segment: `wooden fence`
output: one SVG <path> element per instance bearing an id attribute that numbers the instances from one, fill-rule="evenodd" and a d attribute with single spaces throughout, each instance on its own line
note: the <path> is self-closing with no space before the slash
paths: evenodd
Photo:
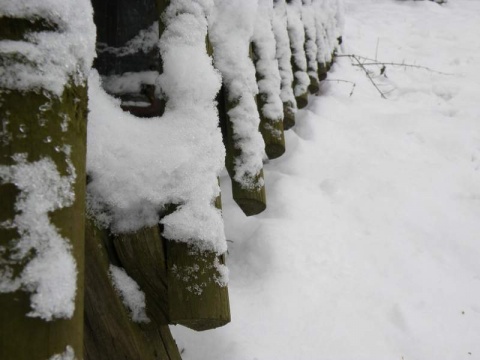
<path id="1" fill-rule="evenodd" d="M 182 202 L 172 202 L 160 208 L 157 225 L 145 226 L 135 231 L 118 231 L 101 223 L 94 215 L 85 216 L 86 187 L 99 174 L 87 171 L 86 159 L 87 77 L 76 78 L 70 74 L 59 91 L 44 80 L 48 71 L 43 71 L 43 57 L 30 59 L 30 53 L 21 46 L 41 46 L 32 34 L 45 33 L 64 34 L 69 27 L 56 12 L 55 4 L 62 3 L 53 1 L 30 8 L 0 5 L 0 138 L 0 359 L 10 360 L 55 359 L 181 359 L 180 354 L 169 330 L 169 324 L 178 324 L 200 331 L 221 327 L 231 321 L 227 285 L 220 280 L 226 254 L 196 244 L 168 238 L 161 221 L 182 207 Z M 341 41 L 342 9 L 338 0 L 259 0 L 251 35 L 241 39 L 238 58 L 252 68 L 258 89 L 239 92 L 237 84 L 242 73 L 228 68 L 237 66 L 235 57 L 222 64 L 222 40 L 209 21 L 204 48 L 221 74 L 223 84 L 216 97 L 219 123 L 226 153 L 225 164 L 232 181 L 232 197 L 246 216 L 259 214 L 268 207 L 262 164 L 264 153 L 270 160 L 280 157 L 286 150 L 284 131 L 294 127 L 296 111 L 308 105 L 309 94 L 316 94 L 335 58 L 335 53 Z M 164 72 L 162 54 L 157 45 L 165 31 L 175 31 L 175 20 L 184 15 L 210 17 L 209 13 L 199 13 L 197 8 L 205 9 L 210 2 L 202 0 L 191 1 L 196 7 L 184 6 L 177 0 L 92 0 L 93 18 L 97 31 L 97 56 L 93 65 L 103 79 L 105 90 L 120 99 L 122 110 L 140 118 L 161 118 L 172 100 L 162 95 L 155 78 Z M 138 284 L 145 297 L 147 321 L 138 321 L 124 304 L 126 296 L 112 278 L 114 269 L 121 269 Z M 29 70 L 29 60 L 42 78 L 25 87 L 13 80 L 18 72 Z M 123 76 L 141 80 L 135 90 L 123 90 L 111 84 Z M 248 109 L 254 125 L 250 133 L 241 134 L 239 127 L 244 109 Z M 260 136 L 265 147 L 252 156 L 247 140 Z M 260 157 L 260 164 L 241 173 L 247 156 Z M 83 0 L 85 13 L 77 13 L 78 17 L 90 18 L 89 1 Z M 221 211 L 221 199 L 220 195 L 209 200 Z M 74 276 L 74 290 L 69 289 L 68 268 Z M 141 47 L 131 43 L 141 34 Z M 217 0 L 211 11 L 226 5 Z M 67 66 L 59 62 L 52 60 L 53 68 Z M 56 49 L 46 47 L 39 50 L 46 52 Z M 70 293 L 66 301 L 61 291 Z M 58 5 L 59 15 L 64 7 Z"/>

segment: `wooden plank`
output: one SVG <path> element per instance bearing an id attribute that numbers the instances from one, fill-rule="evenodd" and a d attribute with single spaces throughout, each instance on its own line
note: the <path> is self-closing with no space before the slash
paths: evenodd
<path id="1" fill-rule="evenodd" d="M 151 319 L 150 323 L 138 324 L 131 321 L 129 314 L 118 295 L 109 276 L 109 268 L 110 264 L 121 266 L 120 260 L 115 251 L 115 247 L 107 230 L 98 228 L 91 220 L 87 220 L 86 235 L 86 264 L 85 319 L 85 360 L 133 359 L 152 360 L 156 359 L 175 360 L 181 359 L 178 349 L 167 325 L 158 324 L 149 309 L 149 303 L 147 297 L 147 315 Z"/>
<path id="2" fill-rule="evenodd" d="M 30 311 L 30 293 L 20 290 L 14 292 L 0 293 L 0 359 L 30 360 L 47 359 L 53 355 L 63 353 L 69 345 L 79 359 L 83 355 L 83 306 L 85 183 L 85 176 L 87 93 L 85 85 L 76 86 L 69 84 L 59 98 L 45 90 L 19 92 L 9 89 L 0 88 L 0 166 L 12 166 L 16 162 L 11 158 L 15 154 L 26 154 L 26 165 L 45 159 L 51 160 L 61 176 L 68 176 L 68 162 L 75 168 L 76 178 L 73 185 L 75 196 L 74 204 L 49 213 L 50 223 L 54 225 L 59 233 L 71 246 L 71 251 L 77 266 L 75 309 L 72 319 L 61 319 L 46 321 L 39 318 L 27 316 Z M 12 219 L 17 213 L 15 207 L 20 191 L 14 184 L 0 181 L 0 223 Z M 0 226 L 0 246 L 7 250 L 1 256 L 8 256 L 12 253 L 15 242 L 20 236 L 16 229 Z M 5 40 L 5 36 L 21 37 L 23 33 L 32 30 L 29 26 L 42 27 L 42 22 L 17 21 L 11 20 L 10 24 L 16 28 L 10 32 L 3 28 L 0 39 Z M 28 259 L 13 262 L 11 266 L 15 274 L 19 274 L 24 268 Z M 4 271 L 6 264 L 0 260 L 0 272 Z M 60 126 L 68 118 L 68 130 Z M 64 151 L 66 146 L 70 146 L 70 152 Z"/>
<path id="3" fill-rule="evenodd" d="M 145 294 L 148 307 L 149 317 L 154 318 L 157 324 L 168 325 L 167 278 L 167 272 L 166 259 L 164 247 L 164 242 L 160 235 L 158 226 L 153 227 L 144 228 L 134 233 L 114 235 L 112 238 L 115 249 L 121 263 L 130 277 L 131 277 L 138 283 Z"/>
<path id="4" fill-rule="evenodd" d="M 224 264 L 224 259 L 213 252 L 205 251 L 200 251 L 193 246 L 182 242 L 167 241 L 169 317 L 172 323 L 182 325 L 197 331 L 207 330 L 223 326 L 231 321 L 227 286 L 219 284 L 217 279 L 222 278 L 215 266 L 215 261 Z"/>

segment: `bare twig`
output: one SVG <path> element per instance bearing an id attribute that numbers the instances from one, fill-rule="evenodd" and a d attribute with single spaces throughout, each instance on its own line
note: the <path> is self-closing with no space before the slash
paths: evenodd
<path id="1" fill-rule="evenodd" d="M 382 91 L 379 88 L 372 78 L 369 72 L 365 67 L 355 55 L 350 56 L 357 62 L 358 66 L 360 66 L 364 71 L 370 81 L 377 90 L 381 96 L 382 98 L 386 99 L 386 97 Z"/>
<path id="2" fill-rule="evenodd" d="M 410 64 L 403 62 L 399 63 L 395 62 L 385 62 L 358 55 L 350 54 L 346 54 L 342 55 L 337 55 L 337 57 L 346 57 L 353 58 L 355 57 L 359 59 L 364 60 L 361 65 L 368 66 L 386 66 L 386 65 L 403 67 L 407 68 L 416 68 L 425 70 L 442 75 L 448 76 L 452 76 L 456 74 L 442 72 L 431 68 L 426 66 L 418 65 L 414 64 Z M 356 64 L 352 64 L 355 66 L 360 66 Z"/>
<path id="3" fill-rule="evenodd" d="M 340 79 L 326 79 L 322 81 L 326 81 L 333 82 L 341 83 L 339 82 L 348 83 L 352 85 L 352 87 L 351 91 L 349 95 L 350 98 L 353 94 L 354 90 L 357 84 L 351 81 Z"/>
<path id="4" fill-rule="evenodd" d="M 407 68 L 415 68 L 429 71 L 438 74 L 447 76 L 451 76 L 455 74 L 438 71 L 425 66 L 413 64 L 408 64 L 404 62 L 400 63 L 394 62 L 383 62 L 377 60 L 378 40 L 377 41 L 377 48 L 375 56 L 375 60 L 364 56 L 352 54 L 340 54 L 336 57 L 347 57 L 353 60 L 352 66 L 356 66 L 361 68 L 364 72 L 372 84 L 380 94 L 382 98 L 387 99 L 386 95 L 389 92 L 385 92 L 380 89 L 379 85 L 376 84 L 372 76 L 372 72 L 366 67 L 373 66 L 378 66 L 380 69 L 380 75 L 384 75 L 386 78 L 386 66 L 397 66 Z"/>
<path id="5" fill-rule="evenodd" d="M 374 66 L 372 65 L 381 66 L 387 66 L 385 65 L 396 66 L 405 67 L 422 69 L 425 70 L 442 75 L 448 76 L 452 76 L 455 74 L 449 73 L 441 72 L 430 68 L 425 66 L 410 64 L 401 63 L 387 62 L 374 62 L 370 63 L 366 62 L 362 64 L 365 66 Z M 358 66 L 356 65 L 354 64 L 354 66 Z"/>

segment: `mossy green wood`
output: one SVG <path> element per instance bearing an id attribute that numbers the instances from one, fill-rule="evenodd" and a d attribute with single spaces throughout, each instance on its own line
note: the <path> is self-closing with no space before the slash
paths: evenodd
<path id="1" fill-rule="evenodd" d="M 288 130 L 292 128 L 295 124 L 295 113 L 296 115 L 295 109 L 295 105 L 288 101 L 283 103 L 284 117 L 283 123 L 284 127 L 284 130 Z"/>
<path id="2" fill-rule="evenodd" d="M 146 296 L 147 309 L 149 318 L 153 318 L 159 324 L 168 325 L 167 278 L 167 273 L 166 258 L 163 239 L 161 238 L 158 226 L 148 228 L 144 228 L 134 233 L 114 235 L 112 237 L 116 252 L 122 265 L 130 277 L 136 281 Z"/>
<path id="3" fill-rule="evenodd" d="M 222 286 L 213 280 L 220 277 L 215 266 L 217 254 L 209 251 L 200 252 L 187 244 L 169 240 L 162 239 L 166 253 L 167 265 L 168 319 L 171 324 L 179 324 L 198 331 L 212 329 L 227 324 L 230 320 L 230 312 L 227 286 Z M 175 211 L 177 205 L 169 204 L 160 215 L 165 216 Z M 207 36 L 205 40 L 207 55 L 212 56 L 213 48 Z M 191 271 L 188 269 L 197 269 L 195 276 L 189 276 L 188 280 L 178 275 Z M 220 193 L 215 200 L 216 209 L 222 209 Z M 195 294 L 192 289 L 197 289 Z M 201 293 L 197 290 L 202 289 Z"/>
<path id="4" fill-rule="evenodd" d="M 307 43 L 310 42 L 316 43 L 316 39 L 314 39 L 310 36 L 309 32 L 305 30 L 305 43 L 304 47 L 306 56 L 307 64 L 307 73 L 309 77 L 310 81 L 308 88 L 309 93 L 316 94 L 319 90 L 319 84 L 317 59 L 317 53 L 310 53 L 307 50 Z"/>
<path id="5" fill-rule="evenodd" d="M 215 265 L 217 258 L 220 264 L 224 264 L 224 257 L 210 251 L 199 251 L 194 245 L 173 241 L 167 241 L 168 290 L 169 312 L 169 317 L 172 323 L 182 325 L 197 331 L 207 330 L 226 325 L 231 319 L 227 286 L 217 281 L 222 278 Z"/>
<path id="6" fill-rule="evenodd" d="M 44 90 L 22 92 L 6 89 L 0 89 L 0 165 L 14 165 L 12 155 L 20 153 L 27 154 L 27 162 L 34 162 L 44 158 L 52 159 L 62 177 L 67 175 L 67 156 L 75 168 L 76 178 L 74 186 L 75 200 L 72 206 L 49 213 L 50 220 L 61 236 L 69 241 L 78 271 L 76 282 L 75 310 L 72 318 L 47 321 L 25 315 L 30 311 L 30 293 L 22 291 L 11 293 L 0 293 L 0 359 L 30 360 L 47 359 L 56 354 L 63 353 L 70 345 L 78 358 L 82 358 L 83 348 L 84 241 L 86 126 L 87 103 L 86 86 L 75 86 L 71 84 L 65 88 L 62 97 L 57 97 Z M 14 184 L 0 184 L 0 222 L 13 219 L 15 215 L 14 207 L 20 193 Z M 0 227 L 0 246 L 10 249 L 19 235 L 16 230 Z M 17 275 L 26 264 L 22 261 L 13 266 Z M 65 144 L 71 147 L 70 156 L 61 150 Z M 62 127 L 62 123 L 67 119 L 68 129 Z"/>
<path id="7" fill-rule="evenodd" d="M 324 62 L 319 62 L 318 65 L 318 72 L 317 72 L 319 80 L 322 81 L 324 81 L 327 77 L 328 70 L 327 68 L 327 64 Z"/>
<path id="8" fill-rule="evenodd" d="M 292 86 L 295 92 L 296 85 L 300 82 L 299 75 L 302 72 L 304 72 L 304 70 L 300 69 L 295 60 L 294 49 L 292 46 L 292 39 L 290 36 L 290 30 L 289 33 L 291 48 L 292 52 L 291 59 L 291 63 L 293 75 L 293 84 Z M 308 90 L 303 93 L 298 95 L 295 95 L 295 99 L 297 103 L 297 109 L 301 109 L 305 108 L 308 104 Z M 287 0 L 287 3 L 291 3 L 291 0 Z"/>
<path id="9" fill-rule="evenodd" d="M 301 94 L 296 96 L 295 97 L 297 103 L 297 107 L 298 109 L 302 109 L 306 107 L 308 104 L 308 92 L 305 92 Z"/>
<path id="10" fill-rule="evenodd" d="M 284 127 L 284 123 L 282 119 L 278 120 L 269 118 L 263 114 L 262 109 L 266 103 L 265 99 L 264 94 L 259 94 L 257 97 L 257 101 L 260 114 L 260 131 L 262 135 L 263 139 L 265 143 L 265 151 L 269 159 L 275 159 L 279 157 L 285 153 L 285 144 Z"/>
<path id="11" fill-rule="evenodd" d="M 253 188 L 245 188 L 239 182 L 234 179 L 235 173 L 235 160 L 240 157 L 242 153 L 241 149 L 235 146 L 233 124 L 227 113 L 238 104 L 238 101 L 228 101 L 228 91 L 224 85 L 217 95 L 217 104 L 219 116 L 219 120 L 226 152 L 225 165 L 231 179 L 232 189 L 232 196 L 234 200 L 246 216 L 256 215 L 262 212 L 266 209 L 266 194 L 264 185 Z M 253 182 L 263 184 L 263 169 L 254 177 Z M 213 49 L 207 40 L 207 49 L 211 55 Z"/>
<path id="12" fill-rule="evenodd" d="M 319 80 L 315 77 L 311 75 L 309 75 L 310 80 L 310 84 L 308 87 L 308 91 L 312 94 L 316 94 L 320 89 L 319 85 Z"/>
<path id="13" fill-rule="evenodd" d="M 264 108 L 268 102 L 268 95 L 264 93 L 260 92 L 256 98 L 258 111 L 260 116 L 260 122 L 259 129 L 262 135 L 265 145 L 265 151 L 269 159 L 274 159 L 279 157 L 285 153 L 285 143 L 283 119 L 272 119 L 265 115 Z M 264 79 L 258 71 L 259 52 L 254 42 L 252 44 L 252 56 L 256 69 L 257 69 L 256 74 L 257 83 Z"/>
<path id="14" fill-rule="evenodd" d="M 266 194 L 264 185 L 251 188 L 245 188 L 242 184 L 235 180 L 235 160 L 241 157 L 242 150 L 235 145 L 233 129 L 233 125 L 228 115 L 228 111 L 232 109 L 237 105 L 233 102 L 226 101 L 227 97 L 226 92 L 224 92 L 222 97 L 225 101 L 225 107 L 219 109 L 220 120 L 223 124 L 225 135 L 224 139 L 226 151 L 225 165 L 231 179 L 233 199 L 244 213 L 248 216 L 256 215 L 262 212 L 266 209 Z M 254 183 L 263 183 L 263 169 L 252 179 Z"/>
<path id="15" fill-rule="evenodd" d="M 196 246 L 176 241 L 166 240 L 167 275 L 168 293 L 169 319 L 172 324 L 179 324 L 197 331 L 207 330 L 223 326 L 231 321 L 228 291 L 226 284 L 220 284 L 217 280 L 222 279 L 215 264 L 225 264 L 225 254 L 219 256 L 213 251 L 199 251 Z M 215 200 L 216 209 L 222 209 L 221 194 Z M 176 207 L 170 206 L 165 215 L 174 211 Z"/>
<path id="16" fill-rule="evenodd" d="M 326 69 L 328 73 L 330 71 L 334 61 L 333 54 L 332 56 L 332 60 L 326 63 Z"/>
<path id="17" fill-rule="evenodd" d="M 85 360 L 133 359 L 150 360 L 177 360 L 181 359 L 178 349 L 167 325 L 159 325 L 153 317 L 149 324 L 139 324 L 132 322 L 126 309 L 113 285 L 109 273 L 110 264 L 121 266 L 120 262 L 107 229 L 99 229 L 92 220 L 88 219 L 86 226 L 86 268 L 85 275 L 86 279 L 85 304 Z M 151 315 L 148 311 L 148 298 L 147 301 L 147 316 Z"/>
<path id="18" fill-rule="evenodd" d="M 295 104 L 292 104 L 292 102 L 288 101 L 284 102 L 283 103 L 283 114 L 284 112 L 283 125 L 284 131 L 288 130 L 294 126 L 295 124 L 295 115 L 296 111 Z M 291 87 L 293 84 L 293 80 L 290 85 Z M 280 71 L 284 70 L 279 67 Z M 282 91 L 283 89 L 283 83 L 282 85 Z M 283 15 L 286 16 L 286 14 Z"/>

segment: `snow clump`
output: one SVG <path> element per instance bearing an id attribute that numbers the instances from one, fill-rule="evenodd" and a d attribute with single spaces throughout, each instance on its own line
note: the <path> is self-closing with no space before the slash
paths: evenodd
<path id="1" fill-rule="evenodd" d="M 151 321 L 146 314 L 146 308 L 145 295 L 143 291 L 141 291 L 139 285 L 121 268 L 110 264 L 109 272 L 114 288 L 116 289 L 126 308 L 130 311 L 132 320 L 139 323 L 147 323 Z"/>
<path id="2" fill-rule="evenodd" d="M 93 10 L 89 0 L 21 0 L 9 1 L 1 0 L 0 17 L 19 19 L 40 20 L 51 27 L 51 31 L 30 32 L 25 34 L 23 40 L 0 40 L 0 54 L 3 60 L 0 79 L 0 87 L 23 91 L 38 89 L 45 89 L 59 96 L 70 79 L 77 85 L 84 83 L 88 76 L 95 54 L 95 45 L 96 31 L 93 21 Z M 19 56 L 25 61 L 18 61 Z"/>
<path id="3" fill-rule="evenodd" d="M 0 223 L 0 228 L 9 229 L 15 229 L 19 236 L 8 245 L 10 254 L 6 257 L 6 250 L 0 251 L 0 293 L 14 292 L 21 289 L 32 293 L 30 300 L 32 311 L 26 315 L 33 317 L 38 317 L 47 321 L 59 318 L 71 318 L 74 312 L 75 304 L 77 269 L 69 240 L 61 236 L 57 228 L 50 222 L 49 213 L 67 207 L 72 206 L 75 196 L 73 189 L 76 177 L 75 169 L 67 157 L 68 175 L 64 177 L 60 175 L 54 162 L 47 157 L 35 162 L 27 162 L 27 154 L 17 154 L 13 158 L 16 164 L 9 166 L 0 165 L 0 184 L 14 184 L 20 192 L 15 203 L 16 214 L 14 218 Z M 15 275 L 12 266 L 16 264 L 27 262 L 19 275 Z"/>

